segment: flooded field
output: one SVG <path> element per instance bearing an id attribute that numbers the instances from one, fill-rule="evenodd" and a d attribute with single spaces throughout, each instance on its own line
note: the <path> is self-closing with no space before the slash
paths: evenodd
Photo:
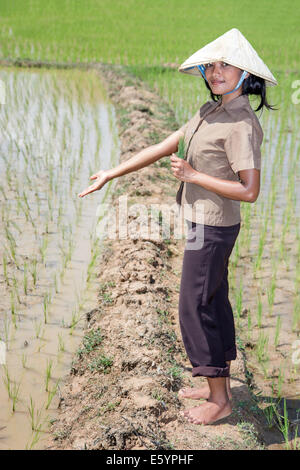
<path id="1" fill-rule="evenodd" d="M 64 375 L 70 370 L 72 357 L 80 342 L 87 312 L 96 306 L 95 268 L 101 244 L 96 236 L 97 207 L 111 186 L 82 199 L 76 195 L 89 185 L 89 176 L 98 170 L 112 167 L 119 157 L 119 148 L 114 109 L 107 98 L 98 76 L 95 71 L 41 71 L 37 69 L 24 70 L 2 67 L 0 77 L 5 84 L 6 100 L 0 107 L 0 196 L 1 200 L 0 239 L 0 338 L 1 342 L 0 381 L 0 449 L 42 448 L 49 421 L 54 419 Z"/>

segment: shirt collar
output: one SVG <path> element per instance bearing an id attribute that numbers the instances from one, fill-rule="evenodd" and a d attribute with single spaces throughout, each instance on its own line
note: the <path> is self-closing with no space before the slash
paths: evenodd
<path id="1" fill-rule="evenodd" d="M 227 111 L 229 111 L 237 109 L 245 106 L 250 105 L 248 95 L 244 94 L 246 95 L 240 95 L 234 98 L 228 102 L 222 105 L 222 101 L 220 98 L 217 102 L 213 102 L 212 105 L 211 109 L 221 108 Z"/>

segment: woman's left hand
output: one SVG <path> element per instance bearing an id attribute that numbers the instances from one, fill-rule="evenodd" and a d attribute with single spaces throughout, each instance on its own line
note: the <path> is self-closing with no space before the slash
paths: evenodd
<path id="1" fill-rule="evenodd" d="M 175 177 L 182 181 L 189 182 L 193 182 L 194 179 L 197 173 L 197 172 L 187 161 L 182 159 L 178 157 L 173 153 L 171 157 L 170 156 L 171 164 L 171 168 Z"/>

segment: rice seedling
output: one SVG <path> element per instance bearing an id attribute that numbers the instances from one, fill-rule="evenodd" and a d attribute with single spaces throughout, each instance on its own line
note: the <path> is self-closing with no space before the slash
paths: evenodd
<path id="1" fill-rule="evenodd" d="M 43 265 L 44 263 L 45 265 L 46 249 L 47 251 L 48 242 L 48 238 L 47 236 L 43 236 L 42 238 L 42 242 L 40 246 L 39 247 L 39 251 L 41 255 Z"/>
<path id="2" fill-rule="evenodd" d="M 30 270 L 33 280 L 34 286 L 36 286 L 37 278 L 37 260 L 35 257 L 32 262 L 32 267 L 31 272 Z"/>
<path id="3" fill-rule="evenodd" d="M 242 310 L 242 306 L 243 288 L 243 282 L 241 278 L 240 282 L 239 287 L 236 293 L 235 298 L 235 308 L 236 312 L 237 328 L 239 328 L 240 323 L 240 319 Z"/>
<path id="4" fill-rule="evenodd" d="M 21 303 L 18 287 L 18 282 L 15 276 L 15 275 L 12 276 L 13 286 L 14 294 L 15 298 L 17 298 L 19 304 Z"/>
<path id="5" fill-rule="evenodd" d="M 292 323 L 292 331 L 299 331 L 300 327 L 300 296 L 295 296 L 293 304 Z"/>
<path id="6" fill-rule="evenodd" d="M 12 381 L 8 370 L 8 366 L 5 364 L 4 363 L 3 367 L 5 374 L 5 376 L 3 376 L 3 382 L 6 388 L 9 398 L 11 398 L 11 391 Z"/>
<path id="7" fill-rule="evenodd" d="M 282 322 L 282 320 L 280 316 L 277 316 L 276 327 L 274 343 L 275 348 L 277 348 L 279 341 L 279 336 L 281 328 Z"/>
<path id="8" fill-rule="evenodd" d="M 262 304 L 261 295 L 259 292 L 258 296 L 257 305 L 257 324 L 258 328 L 261 328 L 262 326 Z"/>
<path id="9" fill-rule="evenodd" d="M 258 339 L 256 346 L 256 355 L 259 362 L 262 363 L 267 361 L 269 356 L 268 355 L 268 343 L 269 339 L 268 335 L 265 335 L 263 331 L 260 331 Z"/>
<path id="10" fill-rule="evenodd" d="M 58 351 L 60 352 L 64 352 L 65 350 L 65 344 L 63 340 L 63 338 L 61 334 L 58 334 Z"/>
<path id="11" fill-rule="evenodd" d="M 41 433 L 40 431 L 36 431 L 33 433 L 33 437 L 32 440 L 25 445 L 25 450 L 32 450 L 34 447 L 38 442 L 40 438 Z"/>
<path id="12" fill-rule="evenodd" d="M 59 387 L 60 379 L 58 379 L 56 383 L 52 389 L 53 390 L 49 390 L 48 395 L 46 406 L 46 409 L 48 409 L 53 399 L 56 394 Z"/>
<path id="13" fill-rule="evenodd" d="M 11 290 L 10 293 L 10 299 L 11 303 L 10 308 L 12 317 L 12 321 L 14 325 L 15 328 L 17 328 L 16 317 L 16 313 L 17 313 L 16 309 L 15 294 L 13 290 Z"/>
<path id="14" fill-rule="evenodd" d="M 12 402 L 12 411 L 15 412 L 16 410 L 16 403 L 17 403 L 19 399 L 19 395 L 20 383 L 12 382 L 10 391 Z"/>
<path id="15" fill-rule="evenodd" d="M 28 291 L 28 285 L 27 268 L 27 264 L 25 261 L 24 266 L 23 282 L 24 294 L 27 295 Z"/>
<path id="16" fill-rule="evenodd" d="M 82 316 L 81 315 L 77 310 L 76 308 L 75 308 L 72 313 L 72 317 L 70 325 L 70 330 L 69 334 L 72 335 L 75 327 L 80 321 Z"/>
<path id="17" fill-rule="evenodd" d="M 48 291 L 47 293 L 44 293 L 43 300 L 43 309 L 44 319 L 44 323 L 47 324 L 48 319 L 49 307 L 51 300 L 51 295 Z"/>
<path id="18" fill-rule="evenodd" d="M 42 427 L 42 421 L 41 423 L 42 418 L 43 406 L 39 409 L 36 408 L 33 399 L 31 395 L 30 398 L 30 406 L 26 405 L 28 410 L 31 423 L 31 429 L 34 431 L 40 432 Z"/>
<path id="19" fill-rule="evenodd" d="M 282 368 L 283 367 L 280 367 L 278 376 L 277 387 L 277 395 L 279 399 L 282 395 L 282 388 L 284 381 L 284 372 Z"/>
<path id="20" fill-rule="evenodd" d="M 37 320 L 34 320 L 35 336 L 38 339 L 40 335 L 41 331 L 42 323 L 41 321 L 37 322 Z"/>
<path id="21" fill-rule="evenodd" d="M 23 353 L 22 356 L 22 367 L 25 368 L 26 368 L 27 364 L 28 356 Z"/>
<path id="22" fill-rule="evenodd" d="M 45 381 L 45 388 L 46 392 L 48 392 L 49 382 L 51 378 L 51 374 L 53 363 L 53 361 L 51 360 L 47 360 L 46 368 Z"/>
<path id="23" fill-rule="evenodd" d="M 3 260 L 3 275 L 7 286 L 9 287 L 10 285 L 8 277 L 7 268 L 7 259 L 5 255 L 4 253 L 2 258 Z"/>
<path id="24" fill-rule="evenodd" d="M 267 288 L 267 294 L 269 309 L 269 315 L 271 315 L 274 303 L 275 294 L 276 284 L 276 274 L 273 274 L 272 277 L 271 284 L 269 288 Z"/>
<path id="25" fill-rule="evenodd" d="M 285 447 L 287 450 L 290 449 L 289 436 L 289 421 L 287 411 L 286 403 L 286 399 L 284 399 L 284 411 L 283 416 L 279 413 L 277 409 L 276 408 L 275 414 L 276 412 L 277 424 L 278 428 L 282 434 L 285 442 Z"/>
<path id="26" fill-rule="evenodd" d="M 186 150 L 185 147 L 185 143 L 184 138 L 180 138 L 179 140 L 177 156 L 182 159 L 186 158 L 185 157 Z"/>

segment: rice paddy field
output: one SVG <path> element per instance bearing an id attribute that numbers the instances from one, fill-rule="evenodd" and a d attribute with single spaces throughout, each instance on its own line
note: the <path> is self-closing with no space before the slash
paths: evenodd
<path id="1" fill-rule="evenodd" d="M 271 70 L 280 85 L 267 88 L 267 101 L 278 109 L 257 113 L 264 131 L 262 150 L 261 193 L 255 204 L 241 203 L 243 225 L 230 261 L 231 297 L 240 345 L 246 354 L 249 373 L 260 388 L 266 415 L 271 422 L 278 402 L 283 410 L 277 420 L 288 448 L 299 448 L 298 425 L 300 418 L 300 82 L 300 6 L 298 1 L 229 1 L 157 0 L 73 1 L 0 1 L 0 59 L 29 59 L 33 61 L 66 64 L 98 62 L 120 64 L 151 86 L 174 111 L 179 126 L 186 122 L 210 96 L 200 78 L 178 73 L 177 66 L 198 49 L 233 27 L 237 27 L 248 39 Z M 6 100 L 0 107 L 1 139 L 0 143 L 1 241 L 0 253 L 1 275 L 0 339 L 8 345 L 8 366 L 2 366 L 3 380 L 0 384 L 0 396 L 6 407 L 1 406 L 0 419 L 10 423 L 10 431 L 24 447 L 33 445 L 46 408 L 50 406 L 60 376 L 68 367 L 66 353 L 70 355 L 80 334 L 79 327 L 86 283 L 90 285 L 96 258 L 86 225 L 96 210 L 97 200 L 78 200 L 73 196 L 83 188 L 82 184 L 95 169 L 109 167 L 118 159 L 118 143 L 114 131 L 114 111 L 94 74 L 87 71 L 31 71 L 20 68 L 1 67 L 0 78 L 5 84 Z M 81 280 L 75 298 L 72 292 L 72 275 Z M 13 415 L 22 401 L 22 417 L 7 419 Z M 39 383 L 44 383 L 44 397 L 39 396 Z M 31 437 L 24 442 L 23 424 Z M 58 370 L 51 369 L 59 352 L 62 361 L 55 361 Z M 63 278 L 70 288 L 59 289 Z M 251 99 L 255 110 L 259 102 Z M 27 342 L 26 335 L 36 339 Z"/>

